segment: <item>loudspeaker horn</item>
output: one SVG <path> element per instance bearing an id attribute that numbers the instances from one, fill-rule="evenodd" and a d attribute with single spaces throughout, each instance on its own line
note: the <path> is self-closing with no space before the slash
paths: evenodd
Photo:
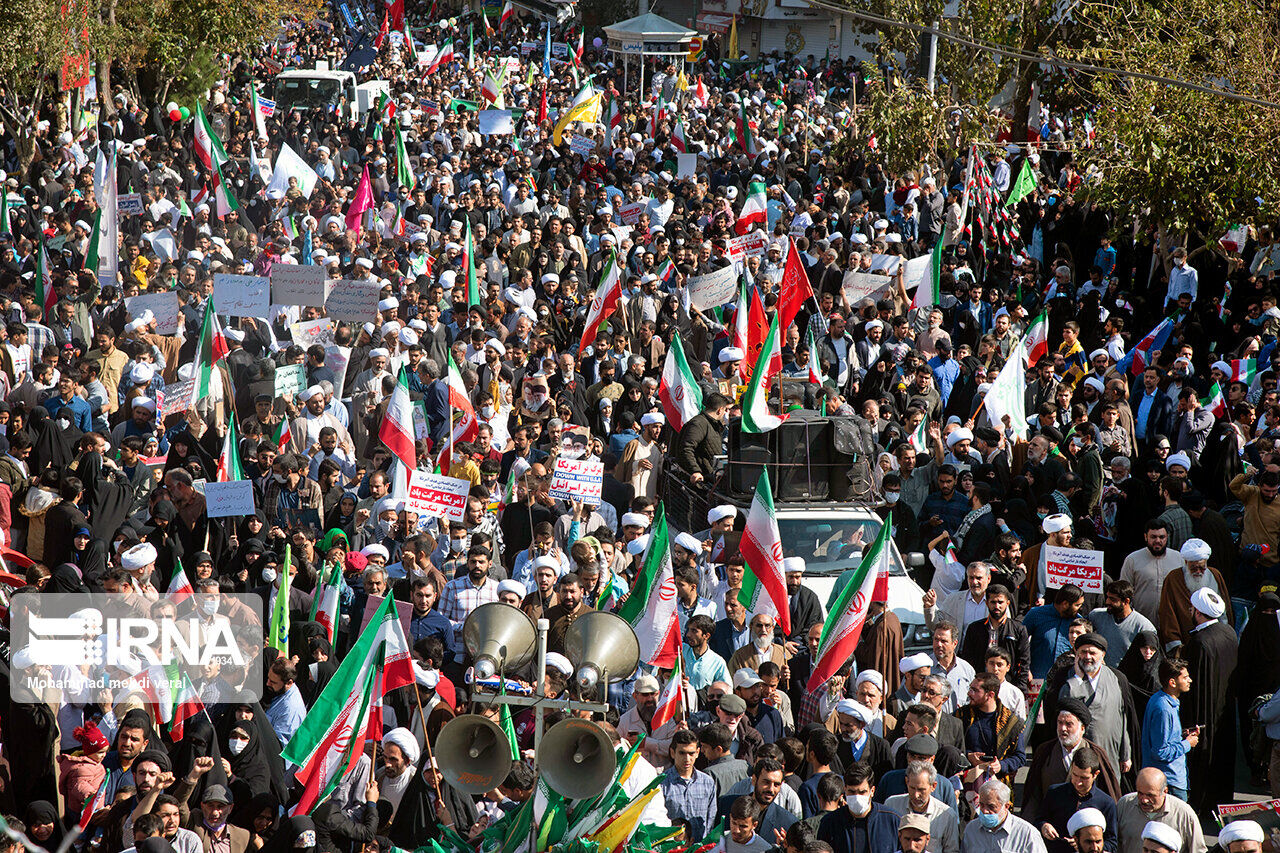
<path id="1" fill-rule="evenodd" d="M 484 604 L 472 611 L 464 623 L 463 638 L 465 647 L 475 662 L 474 674 L 477 679 L 489 678 L 501 670 L 510 673 L 530 662 L 536 653 L 536 629 L 527 614 L 512 606 L 496 602 Z"/>
<path id="2" fill-rule="evenodd" d="M 450 720 L 441 730 L 435 742 L 434 753 L 441 773 L 452 786 L 468 794 L 479 795 L 493 790 L 507 778 L 513 764 L 508 740 L 501 728 L 490 720 L 480 715 L 462 715 Z"/>
<path id="3" fill-rule="evenodd" d="M 603 792 L 610 783 L 616 770 L 617 758 L 611 740 L 599 726 L 589 720 L 573 717 L 562 720 L 543 734 L 537 756 L 539 770 L 551 788 L 566 798 L 577 800 L 593 797 Z"/>
<path id="4" fill-rule="evenodd" d="M 602 674 L 606 673 L 610 683 L 625 680 L 633 674 L 639 662 L 640 649 L 634 630 L 625 620 L 613 613 L 602 611 L 591 611 L 577 618 L 566 632 L 564 639 L 565 654 L 576 669 L 578 682 L 585 696 L 590 695 L 599 683 Z"/>

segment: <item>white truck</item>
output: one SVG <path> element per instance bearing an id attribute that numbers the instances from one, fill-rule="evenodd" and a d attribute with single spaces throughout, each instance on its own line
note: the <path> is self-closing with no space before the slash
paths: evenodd
<path id="1" fill-rule="evenodd" d="M 376 106 L 380 93 L 389 92 L 389 81 L 377 80 L 358 83 L 354 72 L 329 69 L 326 63 L 319 63 L 316 69 L 291 69 L 281 72 L 275 79 L 275 97 L 277 109 L 282 110 L 319 108 L 329 110 L 340 107 L 347 118 L 360 119 Z"/>

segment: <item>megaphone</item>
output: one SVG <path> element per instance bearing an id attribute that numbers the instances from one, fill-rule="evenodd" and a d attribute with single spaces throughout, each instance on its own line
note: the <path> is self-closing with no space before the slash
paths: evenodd
<path id="1" fill-rule="evenodd" d="M 625 680 L 633 674 L 638 664 L 640 652 L 638 641 L 630 624 L 616 614 L 603 611 L 591 611 L 577 618 L 566 632 L 564 639 L 565 654 L 576 669 L 576 678 L 584 696 L 592 695 L 606 673 L 609 682 Z"/>
<path id="2" fill-rule="evenodd" d="M 510 672 L 518 669 L 531 661 L 536 651 L 536 629 L 527 614 L 517 608 L 497 602 L 484 604 L 472 611 L 465 621 L 463 631 L 464 646 L 474 661 L 474 675 L 476 679 L 489 678 L 499 671 Z"/>
<path id="3" fill-rule="evenodd" d="M 468 794 L 479 795 L 493 790 L 507 778 L 513 764 L 509 742 L 502 729 L 488 718 L 478 715 L 462 715 L 450 720 L 441 730 L 435 742 L 435 755 L 440 772 L 452 786 Z"/>
<path id="4" fill-rule="evenodd" d="M 552 789 L 568 799 L 578 800 L 593 797 L 603 792 L 610 783 L 616 770 L 617 758 L 611 740 L 599 726 L 589 720 L 572 717 L 563 720 L 552 727 L 544 734 L 538 749 L 537 759 L 539 771 Z"/>

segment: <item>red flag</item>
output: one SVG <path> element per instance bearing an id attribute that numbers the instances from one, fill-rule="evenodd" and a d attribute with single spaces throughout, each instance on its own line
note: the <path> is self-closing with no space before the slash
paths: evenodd
<path id="1" fill-rule="evenodd" d="M 548 105 L 548 95 L 545 83 L 541 96 L 538 121 L 540 125 L 547 121 Z"/>
<path id="2" fill-rule="evenodd" d="M 779 313 L 779 329 L 784 333 L 790 326 L 794 318 L 806 301 L 815 296 L 793 241 L 788 236 L 788 252 L 783 275 L 781 281 L 777 309 Z"/>
<path id="3" fill-rule="evenodd" d="M 765 314 L 764 308 L 759 289 L 752 288 L 750 304 L 747 319 L 747 344 L 745 357 L 742 362 L 749 372 L 756 364 L 769 332 L 771 324 Z"/>
<path id="4" fill-rule="evenodd" d="M 405 21 L 404 0 L 394 0 L 389 9 L 390 19 L 390 28 L 397 31 L 404 31 L 405 27 Z"/>
<path id="5" fill-rule="evenodd" d="M 389 33 L 389 24 L 388 13 L 384 11 L 384 17 L 377 37 L 375 41 L 375 49 L 380 51 Z"/>

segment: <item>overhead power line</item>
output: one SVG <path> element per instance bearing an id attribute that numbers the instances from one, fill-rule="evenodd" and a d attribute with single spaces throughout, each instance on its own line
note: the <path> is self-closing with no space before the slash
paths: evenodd
<path id="1" fill-rule="evenodd" d="M 806 0 L 810 5 L 833 13 L 866 21 L 882 27 L 904 29 L 918 33 L 931 35 L 973 49 L 1032 63 L 1039 63 L 1086 72 L 1109 75 L 1155 83 L 1217 96 L 1226 99 L 1279 110 L 1280 104 L 1262 99 L 1185 80 L 1141 72 L 1124 70 L 1068 60 L 1052 56 L 1033 54 L 1002 46 L 974 41 L 938 28 L 885 18 L 865 11 L 835 5 L 819 0 Z"/>

